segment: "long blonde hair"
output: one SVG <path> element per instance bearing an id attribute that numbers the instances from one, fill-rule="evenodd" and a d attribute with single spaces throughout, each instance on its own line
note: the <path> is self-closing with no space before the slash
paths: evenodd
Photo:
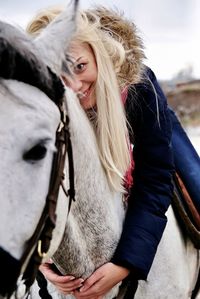
<path id="1" fill-rule="evenodd" d="M 115 191 L 125 192 L 124 187 L 124 177 L 126 172 L 130 165 L 130 153 L 127 124 L 124 108 L 121 97 L 121 91 L 131 83 L 138 83 L 142 67 L 141 61 L 137 62 L 137 71 L 134 63 L 133 71 L 129 65 L 128 67 L 129 71 L 127 80 L 121 69 L 127 71 L 123 64 L 131 63 L 129 57 L 133 51 L 125 49 L 121 38 L 115 38 L 116 32 L 108 29 L 108 24 L 104 27 L 100 21 L 101 19 L 98 14 L 95 14 L 95 10 L 81 11 L 77 20 L 77 30 L 72 40 L 84 43 L 88 43 L 92 49 L 95 56 L 98 70 L 97 80 L 95 88 L 96 96 L 96 108 L 97 108 L 95 129 L 98 143 L 100 158 L 103 165 L 111 187 Z M 62 10 L 61 8 L 52 8 L 38 14 L 30 23 L 26 30 L 33 35 L 36 35 L 52 21 Z M 143 59 L 142 49 L 140 55 Z M 106 12 L 105 8 L 103 11 Z"/>

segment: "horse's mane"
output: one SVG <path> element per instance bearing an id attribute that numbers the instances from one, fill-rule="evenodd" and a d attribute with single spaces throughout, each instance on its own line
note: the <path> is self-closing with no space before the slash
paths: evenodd
<path id="1" fill-rule="evenodd" d="M 34 86 L 38 88 L 42 91 L 52 100 L 57 104 L 64 95 L 64 87 L 61 81 L 58 76 L 50 70 L 50 69 L 39 57 L 39 52 L 36 47 L 33 41 L 22 31 L 9 24 L 0 21 L 0 78 L 5 79 L 11 79 L 23 82 L 30 85 Z"/>

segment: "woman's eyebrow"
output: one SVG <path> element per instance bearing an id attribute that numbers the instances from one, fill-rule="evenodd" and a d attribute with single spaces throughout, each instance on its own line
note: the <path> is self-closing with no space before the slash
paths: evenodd
<path id="1" fill-rule="evenodd" d="M 83 56 L 79 57 L 79 58 L 74 61 L 77 62 L 83 58 Z"/>

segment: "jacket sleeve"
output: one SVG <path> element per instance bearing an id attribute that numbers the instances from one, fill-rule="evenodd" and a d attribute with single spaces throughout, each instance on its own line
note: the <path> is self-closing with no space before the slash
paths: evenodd
<path id="1" fill-rule="evenodd" d="M 156 251 L 167 221 L 165 213 L 170 203 L 173 190 L 172 179 L 173 170 L 174 170 L 171 146 L 171 124 L 166 99 L 152 71 L 147 68 L 145 83 L 136 85 L 133 90 L 129 92 L 126 105 L 127 117 L 132 129 L 134 138 L 133 157 L 135 163 L 135 167 L 133 175 L 134 183 L 130 193 L 127 212 L 121 237 L 117 248 L 112 260 L 113 263 L 129 268 L 137 279 L 146 279 L 154 258 Z"/>

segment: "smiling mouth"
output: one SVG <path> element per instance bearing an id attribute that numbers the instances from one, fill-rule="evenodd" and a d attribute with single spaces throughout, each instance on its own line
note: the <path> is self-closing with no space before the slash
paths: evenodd
<path id="1" fill-rule="evenodd" d="M 84 92 L 78 92 L 77 95 L 79 99 L 83 99 L 88 97 L 90 93 L 90 88 L 88 89 Z"/>

